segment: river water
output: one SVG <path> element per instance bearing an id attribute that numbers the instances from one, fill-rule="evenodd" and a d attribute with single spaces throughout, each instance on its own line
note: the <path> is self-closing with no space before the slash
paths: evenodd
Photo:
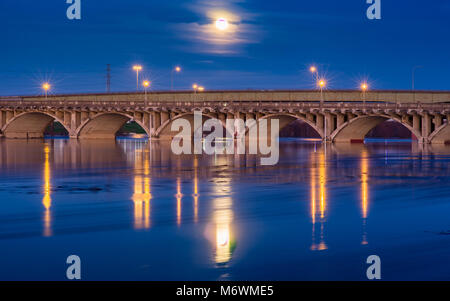
<path id="1" fill-rule="evenodd" d="M 450 146 L 422 146 L 406 141 L 368 141 L 364 144 L 325 145 L 315 140 L 282 140 L 280 144 L 280 163 L 275 166 L 261 166 L 255 155 L 191 156 L 175 156 L 166 143 L 141 139 L 119 139 L 115 141 L 76 141 L 65 139 L 40 140 L 0 140 L 0 280 L 64 280 L 66 276 L 66 259 L 70 254 L 81 257 L 82 279 L 89 280 L 366 280 L 367 256 L 374 255 L 380 256 L 382 280 L 450 280 Z"/>

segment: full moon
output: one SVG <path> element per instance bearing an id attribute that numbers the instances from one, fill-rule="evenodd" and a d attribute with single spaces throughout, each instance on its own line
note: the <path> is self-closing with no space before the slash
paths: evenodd
<path id="1" fill-rule="evenodd" d="M 227 20 L 224 18 L 221 18 L 217 19 L 217 20 L 215 24 L 217 29 L 221 30 L 222 31 L 226 30 L 227 29 L 229 25 Z"/>

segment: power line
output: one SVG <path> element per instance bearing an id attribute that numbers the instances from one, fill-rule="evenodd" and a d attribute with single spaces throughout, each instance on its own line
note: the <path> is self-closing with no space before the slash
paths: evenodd
<path id="1" fill-rule="evenodd" d="M 111 89 L 111 65 L 109 64 L 107 64 L 107 68 L 106 72 L 107 70 L 106 81 L 106 92 L 109 93 L 110 93 Z"/>

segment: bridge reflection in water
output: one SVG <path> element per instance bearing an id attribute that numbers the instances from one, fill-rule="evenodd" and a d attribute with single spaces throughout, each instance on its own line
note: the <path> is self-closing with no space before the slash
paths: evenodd
<path id="1" fill-rule="evenodd" d="M 150 142 L 142 140 L 123 140 L 105 147 L 115 149 L 116 153 L 111 156 L 102 152 L 103 155 L 93 154 L 91 147 L 97 143 L 90 141 L 70 141 L 60 140 L 59 144 L 64 145 L 64 155 L 54 159 L 52 150 L 56 144 L 47 142 L 43 146 L 44 151 L 43 178 L 43 195 L 42 202 L 44 209 L 44 236 L 52 236 L 52 219 L 51 210 L 52 204 L 51 161 L 59 161 L 59 165 L 69 166 L 76 168 L 88 166 L 110 164 L 115 161 L 115 157 L 122 153 L 119 157 L 125 158 L 133 165 L 133 192 L 131 197 L 134 208 L 134 220 L 133 224 L 135 229 L 149 229 L 151 225 L 151 202 L 154 197 L 151 190 L 152 174 L 158 178 L 165 176 L 173 177 L 175 186 L 176 216 L 176 224 L 181 227 L 183 219 L 183 197 L 187 194 L 183 193 L 183 181 L 192 181 L 190 194 L 192 198 L 193 217 L 186 217 L 187 221 L 191 220 L 195 223 L 199 223 L 199 177 L 210 177 L 208 171 L 204 169 L 206 164 L 232 167 L 250 164 L 252 168 L 238 173 L 252 173 L 255 166 L 251 165 L 257 160 L 233 158 L 229 156 L 205 160 L 202 156 L 193 156 L 191 160 L 192 168 L 187 172 L 178 172 L 181 167 L 166 169 L 160 167 L 166 164 L 171 165 L 177 158 L 169 154 L 165 147 L 158 142 Z M 310 211 L 312 226 L 312 241 L 311 250 L 324 250 L 328 248 L 325 238 L 325 228 L 327 220 L 327 203 L 328 167 L 327 158 L 330 154 L 343 151 L 334 147 L 328 150 L 319 143 L 314 145 L 314 151 L 311 151 L 309 162 L 310 194 Z M 213 214 L 213 220 L 216 226 L 216 263 L 226 262 L 227 256 L 225 250 L 232 250 L 231 226 L 233 221 L 232 199 L 231 192 L 234 178 L 228 173 L 219 174 L 211 178 L 214 198 L 212 198 Z M 369 208 L 369 178 L 370 156 L 368 150 L 364 147 L 360 152 L 360 194 L 363 225 L 363 233 L 362 244 L 368 244 L 366 228 Z M 287 180 L 293 175 L 286 175 Z M 27 144 L 26 140 L 20 142 Z M 153 165 L 159 166 L 153 169 Z"/>
<path id="2" fill-rule="evenodd" d="M 9 232 L 0 231 L 0 238 L 13 233 L 47 237 L 80 231 L 85 228 L 106 231 L 121 229 L 135 231 L 140 235 L 164 233 L 177 240 L 181 234 L 185 243 L 190 237 L 209 260 L 210 267 L 227 268 L 248 255 L 253 228 L 248 226 L 251 220 L 258 220 L 271 235 L 289 236 L 283 233 L 274 234 L 274 219 L 282 224 L 285 218 L 294 214 L 297 221 L 306 221 L 308 235 L 294 238 L 303 242 L 289 241 L 295 246 L 313 254 L 335 249 L 336 231 L 329 226 L 332 221 L 343 219 L 356 224 L 357 234 L 355 241 L 363 247 L 374 243 L 376 227 L 367 228 L 369 214 L 376 206 L 375 198 L 369 194 L 376 176 L 381 175 L 386 184 L 390 179 L 412 175 L 427 179 L 435 169 L 444 174 L 450 174 L 448 162 L 444 160 L 423 160 L 431 154 L 449 156 L 450 146 L 420 146 L 408 143 L 388 145 L 383 144 L 365 145 L 324 145 L 319 142 L 281 143 L 280 164 L 274 167 L 258 166 L 257 156 L 206 156 L 175 156 L 164 142 L 128 139 L 114 141 L 66 140 L 25 141 L 15 140 L 0 140 L 0 166 L 3 171 L 24 171 L 38 175 L 39 198 L 32 193 L 20 195 L 22 199 L 30 198 L 39 204 L 39 225 L 10 227 Z M 293 210 L 288 200 L 293 197 L 298 206 L 299 195 L 302 203 Z M 344 200 L 334 192 L 342 187 L 346 188 Z M 395 161 L 389 162 L 390 155 L 397 156 Z M 111 192 L 106 188 L 112 182 Z M 114 224 L 114 229 L 108 230 L 110 224 Z"/>

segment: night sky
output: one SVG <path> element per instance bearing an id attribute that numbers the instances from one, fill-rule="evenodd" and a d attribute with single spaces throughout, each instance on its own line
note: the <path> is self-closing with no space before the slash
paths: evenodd
<path id="1" fill-rule="evenodd" d="M 132 68 L 133 63 L 144 66 L 143 77 L 152 81 L 152 90 L 170 90 L 171 70 L 178 64 L 184 70 L 175 76 L 175 89 L 189 89 L 194 82 L 204 86 L 207 90 L 226 89 L 313 89 L 314 85 L 308 69 L 311 64 L 316 64 L 321 74 L 327 78 L 330 89 L 355 89 L 366 77 L 372 89 L 411 89 L 411 75 L 413 66 L 423 66 L 416 71 L 416 90 L 450 90 L 450 0 L 382 0 L 382 20 L 368 20 L 366 16 L 367 0 L 275 0 L 234 0 L 230 1 L 208 0 L 181 1 L 177 0 L 82 0 L 82 20 L 68 20 L 66 16 L 67 5 L 65 0 L 32 1 L 28 0 L 1 0 L 0 5 L 0 95 L 20 95 L 39 94 L 42 82 L 49 81 L 52 85 L 52 93 L 106 92 L 106 65 L 111 63 L 111 91 L 135 91 L 136 80 Z M 222 32 L 215 28 L 215 20 L 224 16 L 229 22 L 229 28 Z"/>

